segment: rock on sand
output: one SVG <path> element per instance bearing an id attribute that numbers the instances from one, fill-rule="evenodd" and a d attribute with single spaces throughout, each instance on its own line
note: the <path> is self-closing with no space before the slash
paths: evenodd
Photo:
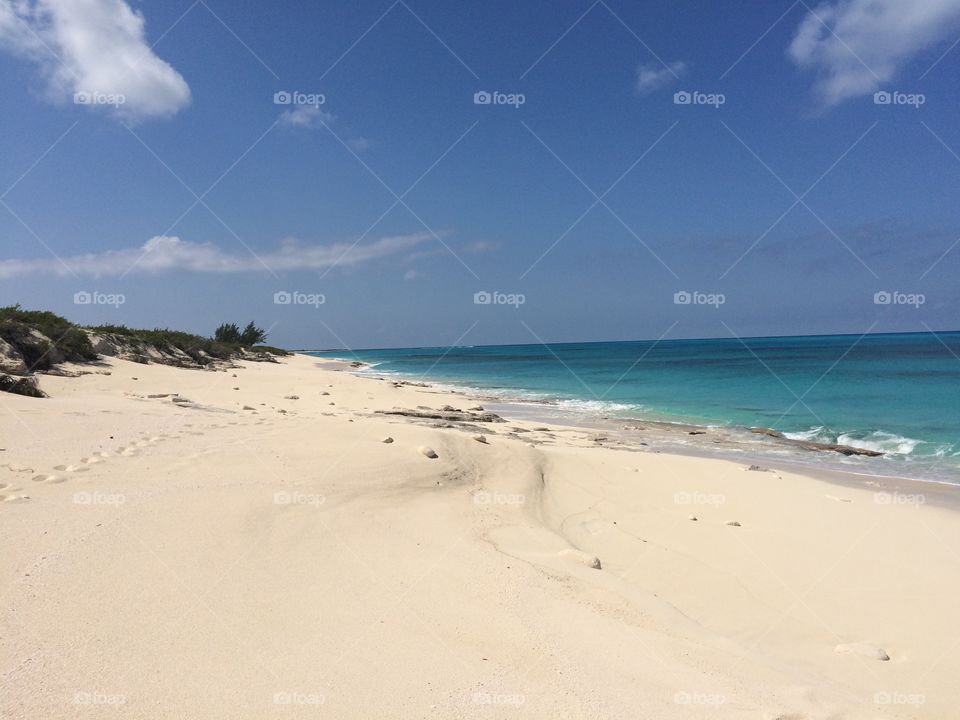
<path id="1" fill-rule="evenodd" d="M 600 560 L 595 556 L 575 548 L 568 548 L 560 551 L 560 556 L 564 557 L 597 570 L 602 569 Z"/>
<path id="2" fill-rule="evenodd" d="M 891 659 L 884 649 L 877 646 L 866 643 L 849 643 L 847 644 L 839 644 L 834 648 L 834 652 L 838 654 L 856 654 L 864 657 L 881 661 L 887 661 Z"/>

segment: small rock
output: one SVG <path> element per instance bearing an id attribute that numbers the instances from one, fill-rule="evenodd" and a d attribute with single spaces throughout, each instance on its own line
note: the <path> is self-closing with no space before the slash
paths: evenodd
<path id="1" fill-rule="evenodd" d="M 323 391 L 319 394 L 322 396 L 329 396 L 330 394 L 330 393 L 326 391 Z"/>
<path id="2" fill-rule="evenodd" d="M 483 407 L 479 405 L 478 405 L 468 408 L 468 411 L 481 411 L 479 412 L 485 411 Z"/>
<path id="3" fill-rule="evenodd" d="M 854 654 L 881 661 L 889 661 L 890 657 L 884 649 L 867 643 L 850 643 L 848 644 L 839 644 L 834 648 L 834 652 L 838 654 Z"/>
<path id="4" fill-rule="evenodd" d="M 479 443 L 488 444 L 487 438 L 483 435 L 476 435 L 472 438 Z"/>
<path id="5" fill-rule="evenodd" d="M 692 514 L 688 516 L 688 520 L 693 521 L 698 521 L 698 517 Z"/>
<path id="6" fill-rule="evenodd" d="M 438 458 L 437 454 L 432 448 L 425 446 L 419 446 L 418 451 L 427 458 L 434 459 Z"/>
<path id="7" fill-rule="evenodd" d="M 289 396 L 284 396 L 284 399 L 293 400 L 298 400 L 300 399 L 298 395 L 287 395 Z"/>
<path id="8" fill-rule="evenodd" d="M 578 549 L 570 548 L 559 551 L 560 555 L 585 565 L 593 569 L 601 570 L 602 566 L 600 560 L 595 556 L 589 554 Z"/>
<path id="9" fill-rule="evenodd" d="M 383 443 L 389 444 L 394 442 L 393 438 L 389 436 L 385 436 L 381 441 Z"/>
<path id="10" fill-rule="evenodd" d="M 255 408 L 251 406 L 245 405 L 242 408 L 242 410 L 247 411 L 255 411 Z"/>
<path id="11" fill-rule="evenodd" d="M 192 402 L 191 400 L 178 396 L 173 396 L 171 399 L 173 403 L 180 404 L 191 404 Z"/>
<path id="12" fill-rule="evenodd" d="M 761 472 L 771 472 L 768 468 L 753 464 L 755 465 L 750 465 L 747 469 L 748 471 Z"/>
<path id="13" fill-rule="evenodd" d="M 725 521 L 725 525 L 735 527 L 741 527 L 741 523 L 735 520 Z"/>

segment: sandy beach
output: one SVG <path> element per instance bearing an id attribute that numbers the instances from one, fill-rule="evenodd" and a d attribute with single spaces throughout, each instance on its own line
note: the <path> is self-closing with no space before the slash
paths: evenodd
<path id="1" fill-rule="evenodd" d="M 12 718 L 474 718 L 742 718 L 746 719 L 947 718 L 956 714 L 960 640 L 951 617 L 960 583 L 960 529 L 955 492 L 942 486 L 891 485 L 861 477 L 840 483 L 727 460 L 666 454 L 641 445 L 607 447 L 592 430 L 523 420 L 459 422 L 379 413 L 399 409 L 432 415 L 446 406 L 479 416 L 474 398 L 352 373 L 349 367 L 298 354 L 274 363 L 240 362 L 235 370 L 211 372 L 107 359 L 92 375 L 41 378 L 50 398 L 0 397 L 0 536 L 2 540 L 0 634 L 0 716 Z"/>

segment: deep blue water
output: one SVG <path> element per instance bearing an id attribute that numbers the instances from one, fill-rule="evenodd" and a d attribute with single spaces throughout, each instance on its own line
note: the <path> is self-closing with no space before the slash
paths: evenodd
<path id="1" fill-rule="evenodd" d="M 935 468 L 960 480 L 960 333 L 868 335 L 696 340 L 402 349 L 326 352 L 315 355 L 357 359 L 377 365 L 374 371 L 473 387 L 504 398 L 546 401 L 581 412 L 637 418 L 674 420 L 701 424 L 770 427 L 796 437 L 882 450 L 905 462 L 903 468 Z"/>

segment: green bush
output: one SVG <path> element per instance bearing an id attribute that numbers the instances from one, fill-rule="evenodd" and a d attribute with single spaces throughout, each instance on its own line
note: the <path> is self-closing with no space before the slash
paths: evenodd
<path id="1" fill-rule="evenodd" d="M 0 337 L 15 347 L 23 356 L 29 370 L 46 370 L 62 359 L 77 362 L 94 360 L 98 357 L 85 332 L 77 326 L 60 316 L 48 311 L 25 311 L 18 304 L 0 308 Z M 35 330 L 47 337 L 52 343 L 36 340 L 31 334 L 30 330 Z"/>

